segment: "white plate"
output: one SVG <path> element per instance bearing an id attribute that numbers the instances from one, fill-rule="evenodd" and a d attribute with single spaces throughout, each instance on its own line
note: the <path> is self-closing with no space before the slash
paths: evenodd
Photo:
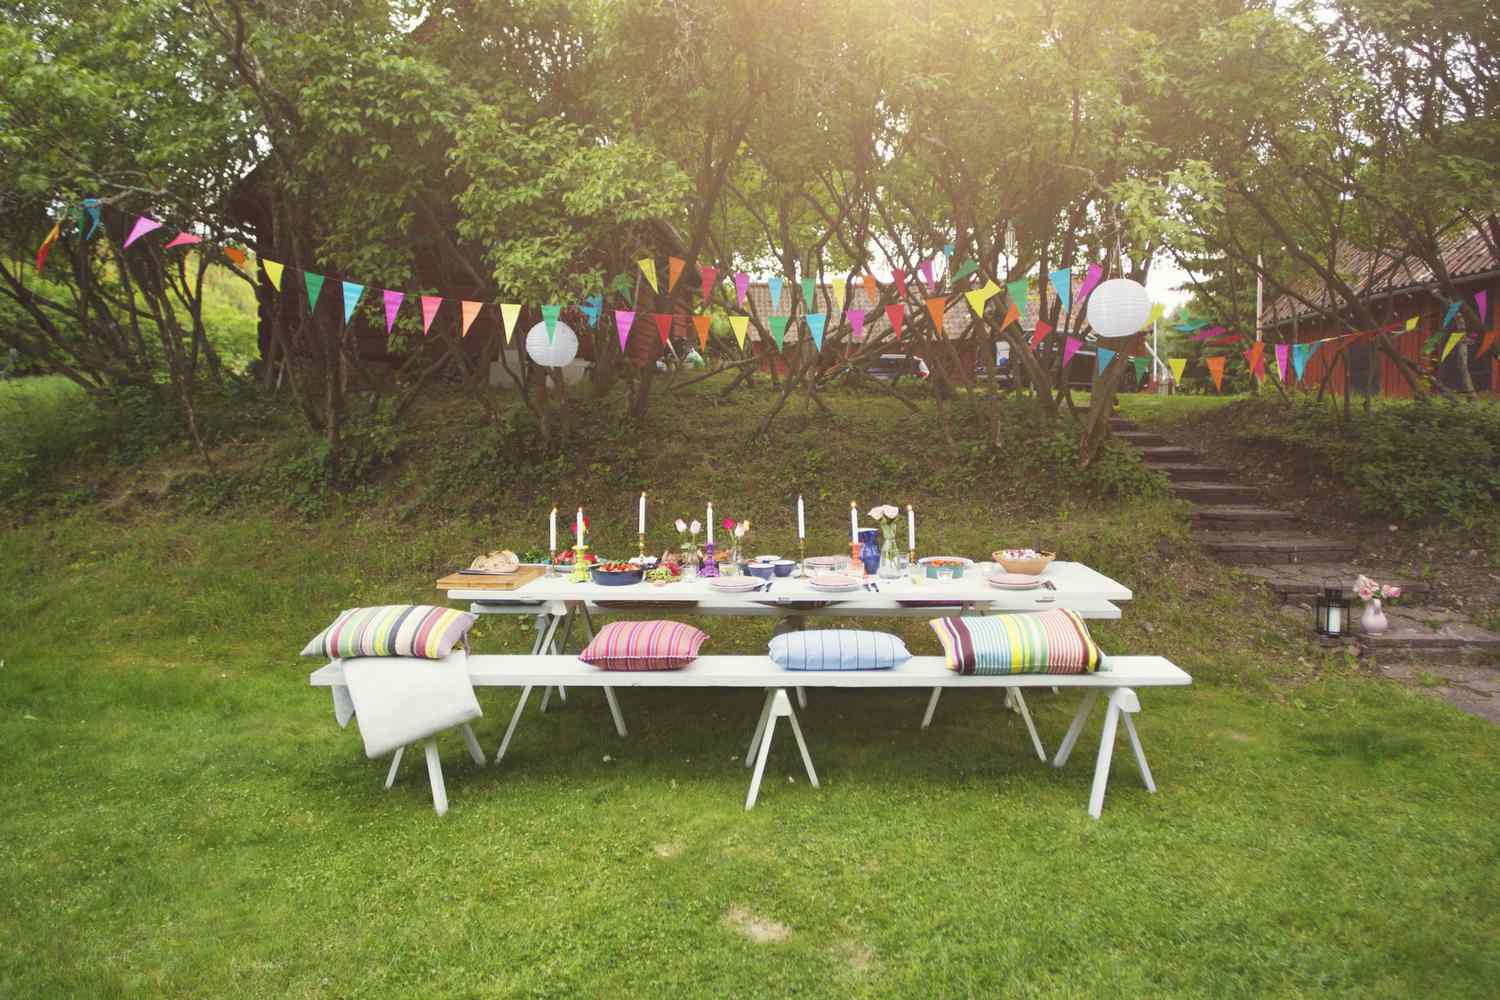
<path id="1" fill-rule="evenodd" d="M 999 573 L 990 575 L 985 578 L 992 586 L 1003 589 L 1014 589 L 1018 590 L 1033 589 L 1041 586 L 1043 581 L 1039 576 L 1027 574 Z"/>
<path id="2" fill-rule="evenodd" d="M 841 574 L 831 573 L 814 574 L 809 580 L 809 586 L 816 590 L 824 592 L 845 592 L 860 589 L 863 585 L 861 581 L 855 578 Z"/>
<path id="3" fill-rule="evenodd" d="M 763 585 L 765 581 L 755 577 L 743 576 L 745 577 L 723 577 L 709 578 L 707 582 L 709 587 L 718 591 L 729 593 L 742 593 L 757 589 Z"/>

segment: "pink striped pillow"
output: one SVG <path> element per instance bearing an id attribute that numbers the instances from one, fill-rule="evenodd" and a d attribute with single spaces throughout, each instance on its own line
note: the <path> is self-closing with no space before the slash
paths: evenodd
<path id="1" fill-rule="evenodd" d="M 580 660 L 604 670 L 633 671 L 681 669 L 696 659 L 699 649 L 708 635 L 697 628 L 672 621 L 656 620 L 652 621 L 622 621 L 606 624 L 579 655 Z"/>

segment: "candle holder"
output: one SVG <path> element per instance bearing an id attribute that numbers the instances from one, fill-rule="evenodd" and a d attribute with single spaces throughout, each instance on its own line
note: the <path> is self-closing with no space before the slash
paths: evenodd
<path id="1" fill-rule="evenodd" d="M 799 557 L 797 571 L 799 576 L 804 578 L 808 575 L 806 569 L 805 539 L 799 537 Z"/>
<path id="2" fill-rule="evenodd" d="M 559 572 L 556 559 L 556 548 L 549 548 L 549 553 L 547 571 L 547 576 L 556 576 Z"/>
<path id="3" fill-rule="evenodd" d="M 639 555 L 641 563 L 644 564 L 646 560 L 646 554 L 644 545 L 645 541 L 645 533 L 641 532 L 639 535 Z"/>
<path id="4" fill-rule="evenodd" d="M 719 573 L 714 548 L 714 543 L 708 542 L 705 546 L 705 554 L 703 566 L 699 569 L 699 577 L 719 577 Z"/>
<path id="5" fill-rule="evenodd" d="M 584 544 L 574 545 L 575 560 L 570 580 L 579 583 L 588 582 L 590 578 L 589 570 L 585 558 L 589 550 L 588 546 Z"/>
<path id="6" fill-rule="evenodd" d="M 857 541 L 851 541 L 850 546 L 851 553 L 849 571 L 850 575 L 855 576 L 861 576 L 865 575 L 863 562 L 861 556 L 861 543 Z"/>

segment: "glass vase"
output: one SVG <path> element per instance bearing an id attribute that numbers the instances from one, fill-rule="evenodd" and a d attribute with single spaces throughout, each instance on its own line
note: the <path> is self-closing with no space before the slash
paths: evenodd
<path id="1" fill-rule="evenodd" d="M 884 532 L 880 553 L 880 557 L 877 572 L 879 577 L 885 579 L 894 579 L 901 576 L 900 553 L 897 547 L 894 530 Z"/>

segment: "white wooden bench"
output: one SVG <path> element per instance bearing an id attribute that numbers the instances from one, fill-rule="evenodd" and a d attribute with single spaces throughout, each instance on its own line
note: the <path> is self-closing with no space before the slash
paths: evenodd
<path id="1" fill-rule="evenodd" d="M 754 768 L 745 809 L 755 805 L 777 720 L 786 717 L 798 745 L 810 783 L 818 786 L 815 769 L 788 691 L 796 687 L 882 689 L 1005 688 L 1013 693 L 1038 757 L 1045 762 L 1046 756 L 1023 696 L 1025 688 L 1084 688 L 1084 696 L 1052 763 L 1061 768 L 1071 755 L 1091 710 L 1102 692 L 1107 704 L 1088 809 L 1093 818 L 1100 817 L 1119 722 L 1122 718 L 1146 788 L 1154 793 L 1154 783 L 1132 716 L 1141 709 L 1135 689 L 1190 685 L 1190 676 L 1161 656 L 1106 656 L 1099 672 L 1086 674 L 1025 674 L 990 676 L 962 676 L 948 670 L 942 657 L 916 656 L 894 669 L 865 671 L 786 671 L 763 655 L 702 656 L 681 671 L 603 671 L 568 655 L 511 655 L 477 654 L 466 659 L 474 687 L 520 687 L 522 691 L 495 759 L 497 764 L 503 759 L 533 688 L 555 686 L 600 687 L 611 693 L 618 688 L 750 688 L 766 690 L 766 698 L 744 762 Z M 340 687 L 342 680 L 342 662 L 333 661 L 310 674 L 312 686 Z M 609 700 L 619 735 L 627 733 L 616 702 Z"/>

